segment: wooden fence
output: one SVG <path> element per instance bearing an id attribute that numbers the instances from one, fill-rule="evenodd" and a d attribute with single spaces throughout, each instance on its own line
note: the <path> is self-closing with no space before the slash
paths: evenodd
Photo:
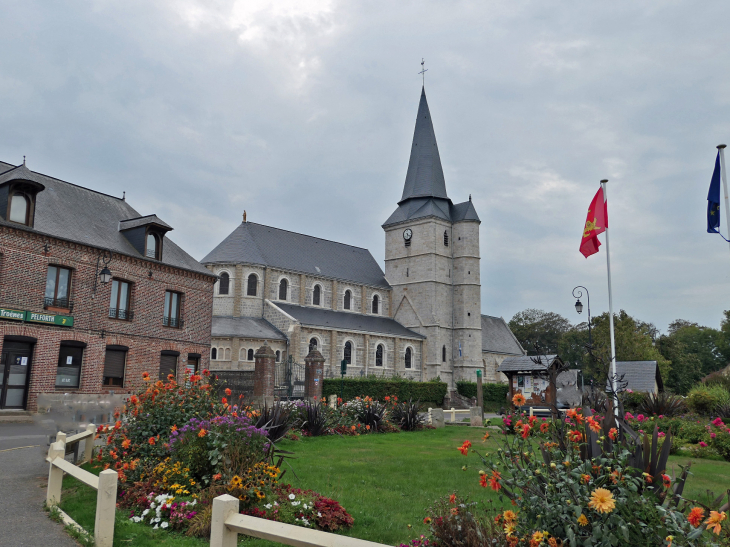
<path id="1" fill-rule="evenodd" d="M 95 547 L 112 547 L 113 542 L 118 473 L 110 469 L 101 472 L 99 476 L 90 473 L 65 460 L 67 445 L 85 440 L 84 461 L 90 461 L 91 459 L 96 429 L 91 423 L 84 432 L 68 437 L 65 433 L 59 432 L 56 437 L 56 441 L 51 446 L 46 460 L 50 463 L 46 501 L 48 508 L 57 506 L 61 502 L 62 484 L 64 473 L 68 474 L 87 485 L 97 490 L 97 500 L 94 533 Z M 79 525 L 65 513 L 60 511 L 64 522 L 81 529 Z"/>
<path id="2" fill-rule="evenodd" d="M 212 518 L 210 547 L 236 547 L 238 534 L 242 534 L 281 543 L 295 547 L 388 547 L 381 544 L 349 537 L 239 514 L 239 499 L 226 494 L 215 498 L 212 505 Z"/>

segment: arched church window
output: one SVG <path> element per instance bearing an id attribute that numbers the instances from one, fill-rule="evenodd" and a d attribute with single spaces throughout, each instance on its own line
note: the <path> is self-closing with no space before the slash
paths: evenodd
<path id="1" fill-rule="evenodd" d="M 377 346 L 376 353 L 375 365 L 378 366 L 383 366 L 383 359 L 384 349 L 382 344 L 381 344 Z"/>
<path id="2" fill-rule="evenodd" d="M 211 360 L 217 360 L 217 348 L 213 347 L 215 348 L 211 348 Z"/>
<path id="3" fill-rule="evenodd" d="M 346 290 L 344 294 L 344 298 L 343 307 L 344 309 L 349 310 L 351 309 L 351 298 L 352 298 L 350 290 Z"/>
<path id="4" fill-rule="evenodd" d="M 219 284 L 219 295 L 229 295 L 229 285 L 230 277 L 228 273 L 224 272 L 220 275 Z"/>
<path id="5" fill-rule="evenodd" d="M 278 349 L 275 353 L 276 357 L 276 362 L 280 362 L 281 357 L 281 353 Z"/>
<path id="6" fill-rule="evenodd" d="M 449 238 L 448 231 L 444 231 L 444 245 L 447 246 L 449 245 Z"/>
<path id="7" fill-rule="evenodd" d="M 407 347 L 405 353 L 405 368 L 409 369 L 412 368 L 412 351 L 410 347 Z"/>
<path id="8" fill-rule="evenodd" d="M 446 347 L 445 344 L 442 348 L 442 362 L 446 363 Z"/>
<path id="9" fill-rule="evenodd" d="M 321 289 L 320 285 L 314 285 L 312 304 L 316 306 L 322 305 L 321 304 Z"/>
<path id="10" fill-rule="evenodd" d="M 248 349 L 247 354 L 247 360 L 249 361 L 253 361 L 254 359 L 254 350 L 252 349 Z"/>
<path id="11" fill-rule="evenodd" d="M 372 313 L 374 314 L 378 314 L 379 312 L 379 298 L 378 294 L 373 296 L 372 305 Z"/>
<path id="12" fill-rule="evenodd" d="M 345 342 L 344 349 L 343 358 L 347 363 L 348 365 L 352 363 L 352 344 L 350 341 L 346 341 L 348 342 Z"/>
<path id="13" fill-rule="evenodd" d="M 257 296 L 257 283 L 258 279 L 255 274 L 249 274 L 247 282 L 247 296 Z"/>
<path id="14" fill-rule="evenodd" d="M 288 284 L 287 280 L 283 278 L 280 282 L 279 289 L 279 300 L 283 300 L 283 301 L 287 300 Z"/>
<path id="15" fill-rule="evenodd" d="M 309 350 L 310 352 L 317 349 L 318 345 L 318 342 L 316 338 L 312 338 L 309 342 Z"/>

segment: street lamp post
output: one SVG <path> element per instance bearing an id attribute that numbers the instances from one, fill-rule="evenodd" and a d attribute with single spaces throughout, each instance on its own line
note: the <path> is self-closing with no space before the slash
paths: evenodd
<path id="1" fill-rule="evenodd" d="M 108 265 L 113 258 L 113 254 L 111 250 L 105 249 L 99 252 L 97 259 L 96 272 L 94 278 L 94 283 L 92 293 L 95 297 L 98 279 L 104 284 L 107 284 L 112 278 L 112 274 L 108 267 Z M 99 266 L 103 261 L 103 267 L 100 273 L 99 271 Z"/>
<path id="2" fill-rule="evenodd" d="M 591 321 L 590 310 L 590 299 L 588 291 L 584 286 L 578 286 L 573 289 L 572 295 L 577 299 L 575 307 L 578 314 L 581 314 L 583 309 L 583 305 L 579 299 L 583 296 L 583 292 L 578 289 L 582 289 L 585 291 L 587 299 L 588 330 L 589 332 L 589 346 L 592 347 Z"/>

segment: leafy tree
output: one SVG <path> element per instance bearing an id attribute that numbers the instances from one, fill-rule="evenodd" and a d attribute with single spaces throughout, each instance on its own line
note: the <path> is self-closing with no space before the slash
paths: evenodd
<path id="1" fill-rule="evenodd" d="M 701 362 L 697 355 L 688 351 L 687 346 L 676 336 L 671 334 L 661 336 L 656 343 L 659 350 L 665 358 L 671 361 L 672 365 L 671 370 L 668 377 L 664 379 L 666 387 L 672 391 L 679 394 L 686 395 L 689 391 L 703 376 L 701 370 Z"/>
<path id="2" fill-rule="evenodd" d="M 566 332 L 562 336 L 558 344 L 558 353 L 565 363 L 570 363 L 571 368 L 585 369 L 589 359 L 587 348 L 589 341 L 588 322 L 582 322 L 572 327 Z"/>
<path id="3" fill-rule="evenodd" d="M 565 333 L 571 329 L 571 322 L 557 313 L 534 309 L 527 309 L 514 315 L 509 322 L 509 326 L 515 336 L 529 355 L 536 355 L 535 348 L 536 343 L 548 353 L 557 353 L 560 341 Z"/>
<path id="4" fill-rule="evenodd" d="M 654 345 L 654 340 L 658 332 L 654 325 L 635 319 L 622 310 L 614 316 L 614 324 L 617 361 L 642 361 L 646 360 L 657 361 L 663 380 L 668 377 L 671 369 L 671 362 L 662 355 Z M 593 319 L 593 344 L 596 354 L 606 363 L 610 362 L 610 337 L 609 314 L 605 312 Z M 608 376 L 609 370 L 600 370 L 598 364 L 589 364 L 588 369 L 596 379 L 601 381 Z"/>

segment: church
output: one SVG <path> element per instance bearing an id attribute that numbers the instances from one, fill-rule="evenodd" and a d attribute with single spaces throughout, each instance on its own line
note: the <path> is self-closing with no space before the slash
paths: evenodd
<path id="1" fill-rule="evenodd" d="M 398 376 L 424 381 L 439 377 L 453 389 L 459 380 L 475 381 L 477 369 L 482 371 L 485 382 L 507 382 L 497 368 L 506 357 L 526 354 L 502 318 L 481 314 L 479 217 L 471 200 L 454 204 L 448 194 L 425 89 L 422 89 L 403 193 L 392 215 L 381 225 L 385 233 L 385 273 L 368 250 L 247 221 L 245 212 L 243 222 L 200 262 L 218 277 L 214 294 L 210 370 L 253 370 L 255 352 L 265 341 L 275 352 L 277 361 L 291 359 L 300 364 L 311 349 L 317 349 L 325 359 L 325 377 L 339 377 L 341 360 L 347 360 L 347 376 Z"/>

